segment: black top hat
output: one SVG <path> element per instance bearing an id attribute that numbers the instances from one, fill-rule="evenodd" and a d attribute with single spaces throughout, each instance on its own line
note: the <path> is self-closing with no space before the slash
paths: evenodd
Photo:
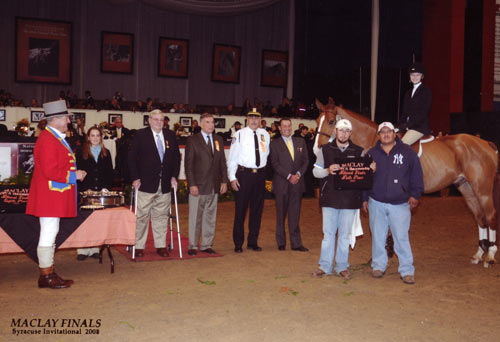
<path id="1" fill-rule="evenodd" d="M 418 73 L 425 74 L 425 68 L 423 64 L 421 63 L 414 63 L 409 69 L 409 74 L 414 73 Z"/>

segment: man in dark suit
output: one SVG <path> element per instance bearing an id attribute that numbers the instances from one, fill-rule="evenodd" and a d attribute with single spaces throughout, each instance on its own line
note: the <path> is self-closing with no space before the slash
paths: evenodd
<path id="1" fill-rule="evenodd" d="M 285 219 L 288 212 L 288 220 L 291 249 L 305 252 L 309 250 L 303 246 L 300 233 L 299 220 L 302 195 L 305 190 L 303 176 L 307 169 L 309 161 L 307 147 L 303 138 L 291 137 L 292 131 L 291 120 L 284 118 L 280 120 L 281 138 L 274 139 L 270 145 L 270 151 L 271 161 L 274 171 L 272 191 L 275 195 L 277 212 L 276 217 L 276 239 L 279 250 L 285 250 L 286 243 L 285 226 Z"/>
<path id="2" fill-rule="evenodd" d="M 185 153 L 185 171 L 189 188 L 189 247 L 188 254 L 193 256 L 197 254 L 200 237 L 200 231 L 202 235 L 201 240 L 200 251 L 206 253 L 213 254 L 217 253 L 212 248 L 213 241 L 215 233 L 218 193 L 223 194 L 227 191 L 227 168 L 222 137 L 213 134 L 215 128 L 213 115 L 208 113 L 203 113 L 200 118 L 201 128 L 200 132 L 188 138 Z"/>
<path id="3" fill-rule="evenodd" d="M 115 140 L 116 146 L 115 166 L 115 170 L 119 176 L 119 177 L 123 178 L 123 181 L 128 181 L 128 174 L 127 159 L 130 142 L 130 130 L 123 126 L 123 122 L 121 117 L 117 117 L 115 120 L 111 129 L 111 139 Z"/>
<path id="4" fill-rule="evenodd" d="M 128 159 L 130 176 L 133 181 L 132 185 L 138 191 L 137 210 L 136 243 L 136 257 L 143 257 L 147 238 L 150 218 L 154 237 L 154 244 L 160 256 L 168 257 L 168 252 L 166 248 L 166 238 L 169 208 L 171 204 L 170 187 L 177 187 L 177 179 L 180 168 L 180 154 L 175 135 L 172 131 L 163 129 L 164 115 L 160 110 L 153 110 L 149 115 L 149 126 L 137 131 L 134 137 Z"/>

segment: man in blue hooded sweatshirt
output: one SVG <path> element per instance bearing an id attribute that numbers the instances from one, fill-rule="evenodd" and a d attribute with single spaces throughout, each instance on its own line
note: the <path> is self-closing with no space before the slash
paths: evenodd
<path id="1" fill-rule="evenodd" d="M 363 209 L 370 212 L 370 227 L 372 235 L 372 276 L 379 279 L 384 275 L 388 261 L 385 245 L 389 227 L 393 235 L 395 251 L 399 260 L 399 272 L 404 283 L 409 284 L 415 284 L 414 273 L 413 257 L 409 240 L 409 232 L 411 217 L 411 210 L 418 205 L 418 200 L 424 191 L 423 172 L 418 156 L 409 145 L 403 143 L 396 135 L 393 124 L 389 122 L 382 122 L 378 128 L 379 141 L 369 152 L 377 166 L 374 176 L 372 189 L 363 193 Z"/>

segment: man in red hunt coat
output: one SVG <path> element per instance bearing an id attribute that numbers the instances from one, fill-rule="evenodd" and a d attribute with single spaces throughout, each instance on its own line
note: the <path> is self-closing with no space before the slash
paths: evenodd
<path id="1" fill-rule="evenodd" d="M 85 179 L 86 171 L 76 170 L 76 160 L 69 145 L 65 140 L 65 133 L 68 123 L 70 123 L 65 101 L 61 100 L 43 104 L 47 125 L 38 138 L 35 146 L 34 153 L 35 166 L 31 183 L 27 206 L 26 213 L 40 218 L 40 237 L 37 249 L 37 254 L 39 262 L 40 274 L 38 285 L 41 289 L 46 287 L 56 289 L 69 287 L 74 282 L 71 280 L 64 280 L 55 273 L 53 265 L 54 261 L 55 241 L 59 228 L 60 217 L 75 217 L 77 213 L 76 192 L 76 181 Z"/>

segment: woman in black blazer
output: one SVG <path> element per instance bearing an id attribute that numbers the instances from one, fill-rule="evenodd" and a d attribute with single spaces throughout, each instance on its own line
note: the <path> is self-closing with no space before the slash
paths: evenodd
<path id="1" fill-rule="evenodd" d="M 78 183 L 78 191 L 84 191 L 89 190 L 100 191 L 104 188 L 111 189 L 113 176 L 113 170 L 110 151 L 105 148 L 103 144 L 102 133 L 100 129 L 96 127 L 92 127 L 87 132 L 86 141 L 81 150 L 77 155 L 77 163 L 78 169 L 86 171 L 87 175 L 83 181 Z M 76 260 L 83 261 L 89 256 L 94 258 L 98 258 L 99 252 L 99 247 L 93 248 L 85 248 L 77 250 L 78 255 Z"/>

